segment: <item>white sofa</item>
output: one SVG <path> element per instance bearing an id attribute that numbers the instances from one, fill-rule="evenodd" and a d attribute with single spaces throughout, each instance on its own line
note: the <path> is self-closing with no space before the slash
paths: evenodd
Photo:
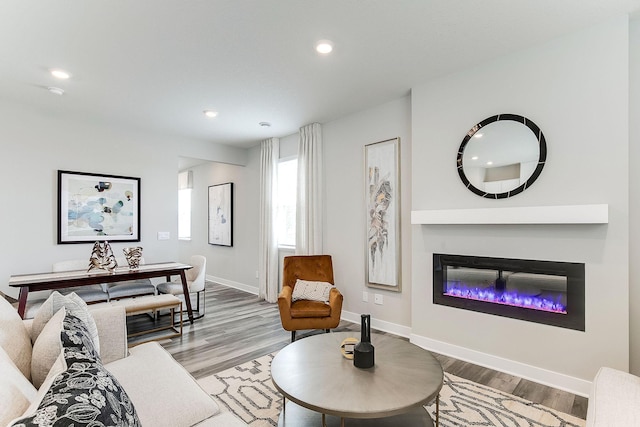
<path id="1" fill-rule="evenodd" d="M 221 413 L 217 404 L 198 384 L 192 376 L 165 350 L 157 342 L 151 342 L 127 349 L 126 314 L 123 306 L 89 308 L 97 327 L 102 365 L 120 384 L 128 396 L 138 416 L 141 425 L 158 427 L 201 426 L 239 427 L 247 425 L 229 412 Z M 31 327 L 34 320 L 22 320 L 12 306 L 0 296 L 0 426 L 4 426 L 15 418 L 34 412 L 42 398 L 48 385 L 46 380 L 38 391 L 31 382 L 31 369 L 39 352 L 31 342 Z"/>
<path id="2" fill-rule="evenodd" d="M 586 427 L 625 427 L 640 426 L 640 377 L 621 371 L 603 366 L 598 372 L 593 381 L 589 397 Z"/>

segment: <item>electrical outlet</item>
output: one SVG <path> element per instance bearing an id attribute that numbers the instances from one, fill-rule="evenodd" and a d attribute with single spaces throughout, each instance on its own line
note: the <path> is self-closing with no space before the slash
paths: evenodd
<path id="1" fill-rule="evenodd" d="M 257 269 L 255 272 L 255 278 L 258 279 L 259 277 L 259 272 Z"/>
<path id="2" fill-rule="evenodd" d="M 170 232 L 158 232 L 157 235 L 157 239 L 160 240 L 169 240 L 170 238 Z"/>
<path id="3" fill-rule="evenodd" d="M 364 302 L 368 302 L 368 293 L 369 292 L 363 291 L 362 297 L 362 301 Z"/>
<path id="4" fill-rule="evenodd" d="M 380 305 L 384 304 L 383 303 L 383 295 L 379 294 L 374 294 L 374 303 Z"/>

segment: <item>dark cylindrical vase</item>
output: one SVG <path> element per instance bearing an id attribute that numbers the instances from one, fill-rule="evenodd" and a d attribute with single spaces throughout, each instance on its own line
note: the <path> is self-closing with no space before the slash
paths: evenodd
<path id="1" fill-rule="evenodd" d="M 354 366 L 364 369 L 373 367 L 375 363 L 374 358 L 374 347 L 371 343 L 370 322 L 370 315 L 363 314 L 361 317 L 361 339 L 354 349 Z"/>

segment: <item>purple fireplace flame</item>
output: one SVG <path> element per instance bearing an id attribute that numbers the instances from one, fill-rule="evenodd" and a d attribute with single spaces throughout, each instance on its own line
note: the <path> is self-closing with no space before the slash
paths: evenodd
<path id="1" fill-rule="evenodd" d="M 461 282 L 451 282 L 447 281 L 445 295 L 460 298 L 487 302 L 524 308 L 563 314 L 567 314 L 566 306 L 561 303 L 538 295 L 529 295 L 512 291 L 502 291 L 491 288 L 485 288 L 471 287 Z"/>

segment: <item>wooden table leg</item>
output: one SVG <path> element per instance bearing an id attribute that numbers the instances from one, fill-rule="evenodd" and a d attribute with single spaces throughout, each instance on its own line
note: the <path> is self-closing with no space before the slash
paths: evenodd
<path id="1" fill-rule="evenodd" d="M 23 320 L 24 318 L 26 307 L 27 298 L 29 291 L 28 287 L 24 286 L 20 288 L 18 304 L 18 313 Z"/>
<path id="2" fill-rule="evenodd" d="M 183 291 L 187 308 L 187 312 L 190 323 L 193 324 L 194 319 L 193 317 L 192 306 L 191 304 L 189 292 L 188 285 L 186 277 L 185 270 L 181 270 L 180 272 L 181 282 L 182 280 Z"/>

